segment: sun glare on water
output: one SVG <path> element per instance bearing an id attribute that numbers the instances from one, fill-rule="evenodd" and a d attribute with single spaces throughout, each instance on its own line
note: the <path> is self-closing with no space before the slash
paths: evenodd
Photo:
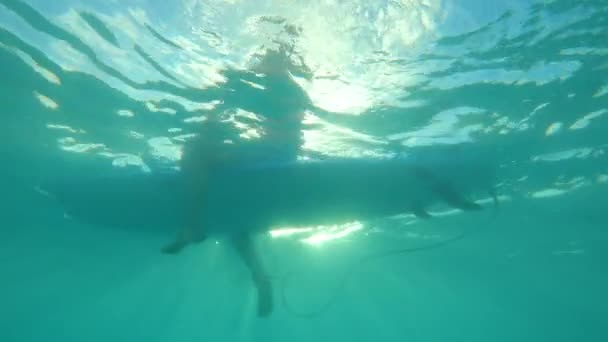
<path id="1" fill-rule="evenodd" d="M 300 234 L 307 234 L 308 236 L 300 240 L 301 241 L 307 244 L 318 246 L 326 242 L 343 238 L 363 228 L 363 224 L 358 221 L 354 221 L 345 224 L 325 225 L 310 227 L 285 227 L 274 229 L 269 232 L 273 238 L 288 237 Z"/>

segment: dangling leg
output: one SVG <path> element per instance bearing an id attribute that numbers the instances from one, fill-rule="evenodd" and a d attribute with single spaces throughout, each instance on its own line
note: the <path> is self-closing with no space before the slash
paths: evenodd
<path id="1" fill-rule="evenodd" d="M 168 254 L 178 254 L 183 248 L 192 243 L 204 241 L 206 237 L 201 226 L 201 219 L 200 215 L 204 201 L 204 196 L 206 188 L 207 176 L 207 164 L 205 159 L 210 157 L 204 154 L 205 141 L 199 139 L 192 142 L 184 148 L 183 156 L 181 162 L 181 172 L 183 175 L 183 188 L 186 206 L 184 210 L 185 219 L 183 228 L 178 234 L 173 242 L 162 248 L 162 252 Z"/>
<path id="2" fill-rule="evenodd" d="M 257 290 L 257 296 L 258 302 L 257 306 L 258 316 L 263 317 L 269 316 L 273 310 L 273 297 L 272 284 L 269 277 L 264 269 L 260 259 L 259 254 L 255 248 L 253 239 L 249 234 L 233 236 L 232 241 L 238 254 L 243 261 L 250 272 L 255 286 Z"/>

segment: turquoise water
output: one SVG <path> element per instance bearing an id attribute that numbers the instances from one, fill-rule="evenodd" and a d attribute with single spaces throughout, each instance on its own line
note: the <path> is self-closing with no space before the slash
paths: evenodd
<path id="1" fill-rule="evenodd" d="M 519 0 L 500 3 L 475 0 L 399 1 L 174 1 L 86 1 L 0 0 L 0 81 L 2 132 L 2 209 L 0 213 L 0 341 L 309 341 L 313 340 L 392 341 L 605 341 L 608 297 L 606 209 L 608 125 L 608 5 L 607 1 Z M 162 255 L 160 248 L 173 238 L 179 227 L 147 224 L 127 225 L 97 224 L 66 213 L 66 206 L 41 192 L 39 185 L 47 179 L 61 179 L 84 193 L 94 194 L 79 181 L 85 177 L 150 173 L 178 168 L 183 150 L 210 117 L 222 118 L 230 129 L 220 135 L 245 151 L 247 162 L 301 159 L 381 158 L 398 154 L 435 166 L 433 171 L 485 207 L 482 212 L 463 212 L 440 204 L 426 207 L 433 217 L 424 221 L 406 210 L 400 216 L 311 227 L 277 227 L 257 240 L 262 258 L 275 284 L 275 310 L 268 319 L 255 315 L 255 294 L 247 271 L 221 238 L 193 246 L 177 256 Z M 119 213 L 148 212 L 159 223 L 175 202 L 155 206 L 128 188 L 112 201 L 80 203 L 108 219 Z M 491 195 L 471 189 L 486 186 L 493 181 L 500 205 L 493 209 Z M 245 223 L 253 219 L 227 209 L 226 214 Z M 260 192 L 259 207 L 274 201 Z"/>

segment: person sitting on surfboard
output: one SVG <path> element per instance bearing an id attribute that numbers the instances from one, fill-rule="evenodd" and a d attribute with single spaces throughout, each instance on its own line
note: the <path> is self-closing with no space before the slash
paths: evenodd
<path id="1" fill-rule="evenodd" d="M 189 204 L 184 210 L 186 224 L 179 232 L 174 241 L 162 248 L 163 253 L 176 254 L 188 245 L 206 240 L 205 227 L 201 226 L 200 213 L 205 205 L 205 194 L 209 171 L 213 168 L 220 167 L 235 163 L 285 161 L 296 160 L 302 141 L 302 114 L 306 106 L 310 103 L 306 94 L 289 75 L 289 66 L 285 50 L 267 51 L 255 71 L 264 74 L 264 79 L 270 86 L 265 89 L 260 102 L 267 106 L 255 107 L 255 112 L 263 117 L 262 139 L 227 144 L 225 140 L 233 140 L 234 131 L 229 126 L 229 122 L 212 115 L 203 124 L 197 138 L 190 141 L 184 146 L 180 165 Z M 244 233 L 233 235 L 231 241 L 241 259 L 249 270 L 258 295 L 258 316 L 267 316 L 273 311 L 272 286 L 270 279 L 261 262 L 250 234 Z M 248 97 L 248 93 L 235 95 L 228 91 L 224 104 L 232 104 L 240 108 L 247 107 L 247 103 L 239 104 L 240 99 Z M 231 76 L 229 72 L 229 78 L 226 88 L 242 86 L 241 74 Z"/>
<path id="2" fill-rule="evenodd" d="M 285 68 L 271 68 L 267 65 L 280 66 L 281 53 L 269 52 L 260 64 L 266 66 L 265 81 L 270 85 L 261 94 L 277 100 L 276 104 L 263 96 L 259 102 L 266 104 L 251 111 L 262 116 L 262 139 L 243 142 L 233 138 L 234 130 L 230 128 L 231 119 L 222 120 L 219 115 L 213 116 L 203 123 L 197 139 L 192 140 L 185 146 L 180 164 L 184 188 L 187 196 L 183 215 L 188 219 L 174 241 L 163 248 L 163 253 L 176 254 L 192 243 L 204 241 L 210 228 L 203 226 L 200 214 L 208 208 L 207 216 L 223 215 L 217 212 L 236 203 L 241 206 L 233 212 L 256 217 L 256 212 L 246 211 L 250 207 L 261 212 L 263 224 L 272 223 L 264 220 L 269 218 L 292 219 L 295 215 L 299 220 L 310 218 L 318 209 L 333 217 L 371 214 L 375 215 L 394 214 L 408 209 L 420 218 L 429 218 L 425 206 L 436 200 L 442 201 L 452 207 L 467 211 L 479 210 L 482 206 L 464 197 L 465 191 L 459 191 L 450 180 L 439 176 L 423 163 L 402 159 L 395 159 L 387 161 L 368 161 L 336 160 L 319 163 L 301 163 L 288 171 L 271 165 L 295 165 L 302 141 L 302 114 L 305 108 L 310 105 L 305 93 L 290 76 Z M 230 241 L 250 272 L 257 291 L 259 316 L 269 316 L 273 309 L 272 284 L 253 243 L 251 230 L 243 229 L 230 234 Z M 266 167 L 265 172 L 233 173 L 229 177 L 252 177 L 252 179 L 229 179 L 227 184 L 222 184 L 220 179 L 228 172 L 252 166 Z M 305 190 L 314 189 L 306 194 L 287 192 L 292 200 L 283 203 L 278 197 L 285 195 L 281 187 L 288 183 L 287 190 L 293 190 L 290 185 L 304 183 Z M 275 197 L 272 208 L 258 203 L 256 196 L 259 189 L 273 191 Z M 227 98 L 240 108 L 251 109 L 252 102 L 240 102 L 247 94 L 238 96 L 228 92 Z M 224 191 L 233 183 L 238 183 L 239 188 L 226 196 Z M 240 75 L 236 75 L 236 81 L 230 78 L 227 84 L 236 87 L 240 85 Z M 215 197 L 209 195 L 217 181 L 220 188 L 215 187 Z M 220 207 L 213 207 L 216 198 L 221 198 Z M 242 224 L 253 224 L 244 216 Z M 258 181 L 261 187 L 250 187 L 256 180 Z M 246 197 L 247 200 L 239 202 L 237 197 Z M 369 197 L 367 190 L 378 195 Z M 323 164 L 322 172 L 315 168 Z M 283 97 L 286 92 L 290 94 L 287 99 Z M 235 225 L 242 225 L 238 218 Z M 318 208 L 319 201 L 325 204 Z M 248 193 L 241 196 L 241 190 Z"/>

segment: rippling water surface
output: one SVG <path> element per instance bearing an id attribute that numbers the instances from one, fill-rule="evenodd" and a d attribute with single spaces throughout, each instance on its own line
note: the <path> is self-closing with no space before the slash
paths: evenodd
<path id="1" fill-rule="evenodd" d="M 605 341 L 608 337 L 603 326 L 608 309 L 606 202 L 608 175 L 608 1 L 518 0 L 282 1 L 277 0 L 87 1 L 0 0 L 0 104 L 2 209 L 0 213 L 0 340 L 5 341 L 286 341 L 336 340 L 489 341 Z M 146 175 L 178 168 L 183 149 L 209 117 L 225 119 L 230 130 L 221 133 L 231 144 L 249 146 L 272 159 L 384 158 L 399 155 L 436 164 L 434 172 L 466 188 L 495 181 L 499 205 L 493 210 L 488 192 L 470 194 L 487 209 L 480 213 L 464 213 L 440 206 L 430 208 L 432 220 L 420 220 L 410 213 L 366 222 L 335 222 L 334 226 L 278 227 L 259 241 L 265 263 L 277 284 L 277 309 L 269 319 L 255 317 L 255 295 L 245 269 L 220 240 L 191 248 L 175 259 L 158 252 L 179 227 L 159 229 L 148 226 L 116 227 L 95 225 L 64 215 L 64 208 L 36 188 L 45 179 L 127 174 Z M 163 211 L 123 197 L 120 205 L 124 212 Z M 109 208 L 87 201 L 103 217 Z"/>

